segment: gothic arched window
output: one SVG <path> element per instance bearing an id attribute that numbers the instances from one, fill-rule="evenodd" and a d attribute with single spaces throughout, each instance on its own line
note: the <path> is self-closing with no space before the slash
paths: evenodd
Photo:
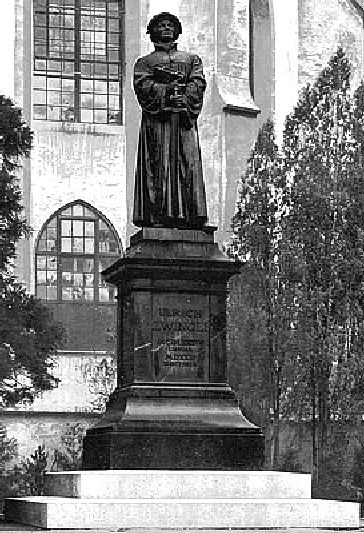
<path id="1" fill-rule="evenodd" d="M 44 300 L 63 301 L 84 301 L 107 302 L 114 301 L 114 288 L 105 284 L 99 273 L 121 256 L 122 246 L 115 230 L 107 219 L 96 210 L 84 202 L 78 200 L 61 208 L 44 224 L 36 243 L 36 296 Z"/>

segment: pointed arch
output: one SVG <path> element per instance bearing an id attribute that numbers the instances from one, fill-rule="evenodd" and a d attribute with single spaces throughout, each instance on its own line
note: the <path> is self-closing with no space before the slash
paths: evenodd
<path id="1" fill-rule="evenodd" d="M 35 276 L 36 296 L 46 301 L 62 301 L 109 302 L 114 300 L 114 289 L 106 285 L 99 274 L 122 254 L 122 245 L 119 237 L 112 223 L 98 210 L 83 200 L 78 199 L 65 205 L 53 213 L 43 225 L 36 240 L 35 253 Z"/>

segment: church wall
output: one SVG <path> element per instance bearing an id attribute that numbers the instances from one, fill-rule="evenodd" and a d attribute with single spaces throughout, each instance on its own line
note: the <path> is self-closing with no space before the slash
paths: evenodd
<path id="1" fill-rule="evenodd" d="M 250 42 L 251 48 L 249 56 L 244 59 L 250 63 L 250 86 L 252 98 L 260 112 L 255 117 L 247 112 L 243 113 L 226 113 L 223 135 L 224 140 L 226 184 L 224 207 L 224 215 L 222 223 L 222 230 L 223 242 L 228 242 L 231 234 L 231 221 L 235 211 L 239 185 L 246 168 L 246 164 L 253 146 L 259 129 L 268 117 L 272 117 L 273 102 L 273 87 L 272 35 L 271 12 L 268 0 L 251 0 L 251 24 L 252 38 Z"/>
<path id="2" fill-rule="evenodd" d="M 14 60 L 13 56 L 9 51 L 14 49 L 15 35 L 15 5 L 14 0 L 8 0 L 1 5 L 0 30 L 0 62 L 1 66 L 0 93 L 5 96 L 12 98 L 14 97 Z"/>
<path id="3" fill-rule="evenodd" d="M 125 139 L 123 127 L 65 123 L 61 124 L 33 122 L 35 133 L 34 147 L 31 154 L 32 204 L 32 225 L 35 238 L 43 224 L 53 212 L 67 203 L 79 199 L 84 200 L 103 213 L 115 227 L 121 239 L 125 244 L 126 211 L 125 188 Z M 34 260 L 32 260 L 32 291 L 34 286 Z M 32 257 L 34 257 L 34 238 L 32 244 Z"/>
<path id="4" fill-rule="evenodd" d="M 299 84 L 301 88 L 309 82 L 313 82 L 319 73 L 326 65 L 332 55 L 336 52 L 338 47 L 342 46 L 352 64 L 352 86 L 355 88 L 363 77 L 363 60 L 364 56 L 363 43 L 364 34 L 362 12 L 355 3 L 350 0 L 327 0 L 321 3 L 314 0 L 301 0 L 299 4 Z"/>
<path id="5" fill-rule="evenodd" d="M 32 60 L 31 27 L 32 0 L 25 2 L 22 0 L 14 0 L 14 21 L 15 25 L 14 46 L 14 93 L 12 96 L 16 105 L 22 109 L 24 119 L 30 126 L 31 114 L 31 93 L 30 89 L 31 83 L 30 72 Z M 18 244 L 17 249 L 16 274 L 21 282 L 30 290 L 31 284 L 31 239 L 22 239 Z M 30 163 L 28 159 L 22 160 L 22 168 L 19 172 L 19 178 L 21 185 L 25 217 L 30 224 L 31 222 L 32 213 L 31 202 L 31 192 Z"/>
<path id="6" fill-rule="evenodd" d="M 30 406 L 21 406 L 15 409 L 0 412 L 0 424 L 6 427 L 8 439 L 15 438 L 18 444 L 18 452 L 14 462 L 16 463 L 30 456 L 38 446 L 44 445 L 49 456 L 48 469 L 51 469 L 55 450 L 66 451 L 62 439 L 74 426 L 79 425 L 85 430 L 95 424 L 105 406 L 106 399 L 116 385 L 116 367 L 114 357 L 105 351 L 92 353 L 61 353 L 53 358 L 54 362 L 53 375 L 61 380 L 56 390 L 42 392 Z"/>
<path id="7" fill-rule="evenodd" d="M 39 411 L 42 412 L 91 412 L 97 410 L 96 406 L 100 405 L 102 397 L 111 392 L 116 387 L 116 380 L 114 379 L 115 367 L 113 356 L 104 351 L 104 352 L 87 353 L 69 353 L 65 352 L 53 357 L 54 365 L 52 372 L 55 377 L 61 380 L 57 388 L 54 390 L 44 392 L 35 399 L 34 403 L 24 409 L 27 413 Z M 107 378 L 107 373 L 111 378 Z"/>
<path id="8" fill-rule="evenodd" d="M 30 457 L 39 446 L 44 446 L 45 450 L 48 454 L 47 466 L 47 470 L 56 469 L 52 468 L 55 450 L 66 452 L 66 447 L 62 440 L 62 436 L 66 435 L 77 425 L 81 426 L 85 431 L 90 427 L 94 426 L 101 416 L 89 413 L 66 413 L 30 412 L 25 415 L 21 412 L 7 412 L 5 413 L 0 413 L 0 424 L 6 427 L 8 439 L 16 439 L 18 446 L 17 454 L 13 461 L 6 464 L 6 468 L 10 468 L 14 464 L 19 464 L 24 460 Z"/>
<path id="9" fill-rule="evenodd" d="M 298 5 L 301 0 L 291 0 L 287 2 L 284 0 L 270 0 L 271 28 L 271 35 L 272 51 L 271 55 L 272 67 L 272 73 L 271 82 L 273 87 L 272 92 L 272 108 L 274 111 L 274 118 L 276 129 L 277 143 L 282 144 L 284 124 L 286 117 L 293 109 L 297 102 L 299 92 L 298 77 L 298 42 L 299 24 Z"/>

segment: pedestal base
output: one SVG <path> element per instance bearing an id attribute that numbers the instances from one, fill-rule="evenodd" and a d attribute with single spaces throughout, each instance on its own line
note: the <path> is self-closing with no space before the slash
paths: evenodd
<path id="1" fill-rule="evenodd" d="M 171 387 L 155 386 L 129 387 L 114 392 L 104 418 L 97 427 L 87 431 L 84 441 L 83 456 L 83 469 L 123 469 L 216 470 L 256 470 L 262 468 L 264 440 L 261 430 L 252 424 L 242 415 L 233 391 L 227 386 Z"/>
<path id="2" fill-rule="evenodd" d="M 259 435 L 227 434 L 216 435 L 216 433 L 176 434 L 169 433 L 141 432 L 134 431 L 129 433 L 111 430 L 99 433 L 95 430 L 90 430 L 84 441 L 84 457 L 83 468 L 88 469 L 98 468 L 109 469 L 168 469 L 173 470 L 184 469 L 197 470 L 201 469 L 212 470 L 216 469 L 225 470 L 253 470 L 261 467 L 262 439 Z"/>
<path id="3" fill-rule="evenodd" d="M 213 234 L 216 228 L 207 227 L 198 231 L 160 228 L 144 228 L 131 238 L 131 244 L 122 258 L 102 272 L 105 281 L 118 286 L 118 386 L 110 398 L 103 418 L 97 427 L 88 431 L 84 440 L 83 469 L 171 469 L 175 470 L 216 469 L 255 470 L 263 467 L 263 436 L 260 429 L 248 421 L 241 412 L 235 395 L 226 382 L 226 301 L 228 280 L 240 271 L 240 264 L 222 254 L 214 240 Z"/>

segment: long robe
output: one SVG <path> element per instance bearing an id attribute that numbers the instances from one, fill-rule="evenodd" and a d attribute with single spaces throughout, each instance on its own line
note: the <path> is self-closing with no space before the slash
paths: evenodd
<path id="1" fill-rule="evenodd" d="M 182 51 L 178 51 L 175 42 L 171 45 L 155 45 L 155 51 L 146 56 L 139 58 L 135 65 L 134 74 L 134 89 L 139 103 L 142 109 L 142 117 L 140 129 L 135 180 L 133 223 L 138 226 L 161 226 L 187 228 L 202 228 L 207 220 L 206 198 L 203 178 L 201 156 L 197 126 L 197 119 L 202 107 L 203 95 L 206 85 L 201 60 L 197 55 Z M 169 84 L 160 81 L 155 74 L 155 67 L 165 67 L 183 74 L 183 83 L 185 95 L 184 109 L 176 109 L 170 99 L 171 91 Z"/>

